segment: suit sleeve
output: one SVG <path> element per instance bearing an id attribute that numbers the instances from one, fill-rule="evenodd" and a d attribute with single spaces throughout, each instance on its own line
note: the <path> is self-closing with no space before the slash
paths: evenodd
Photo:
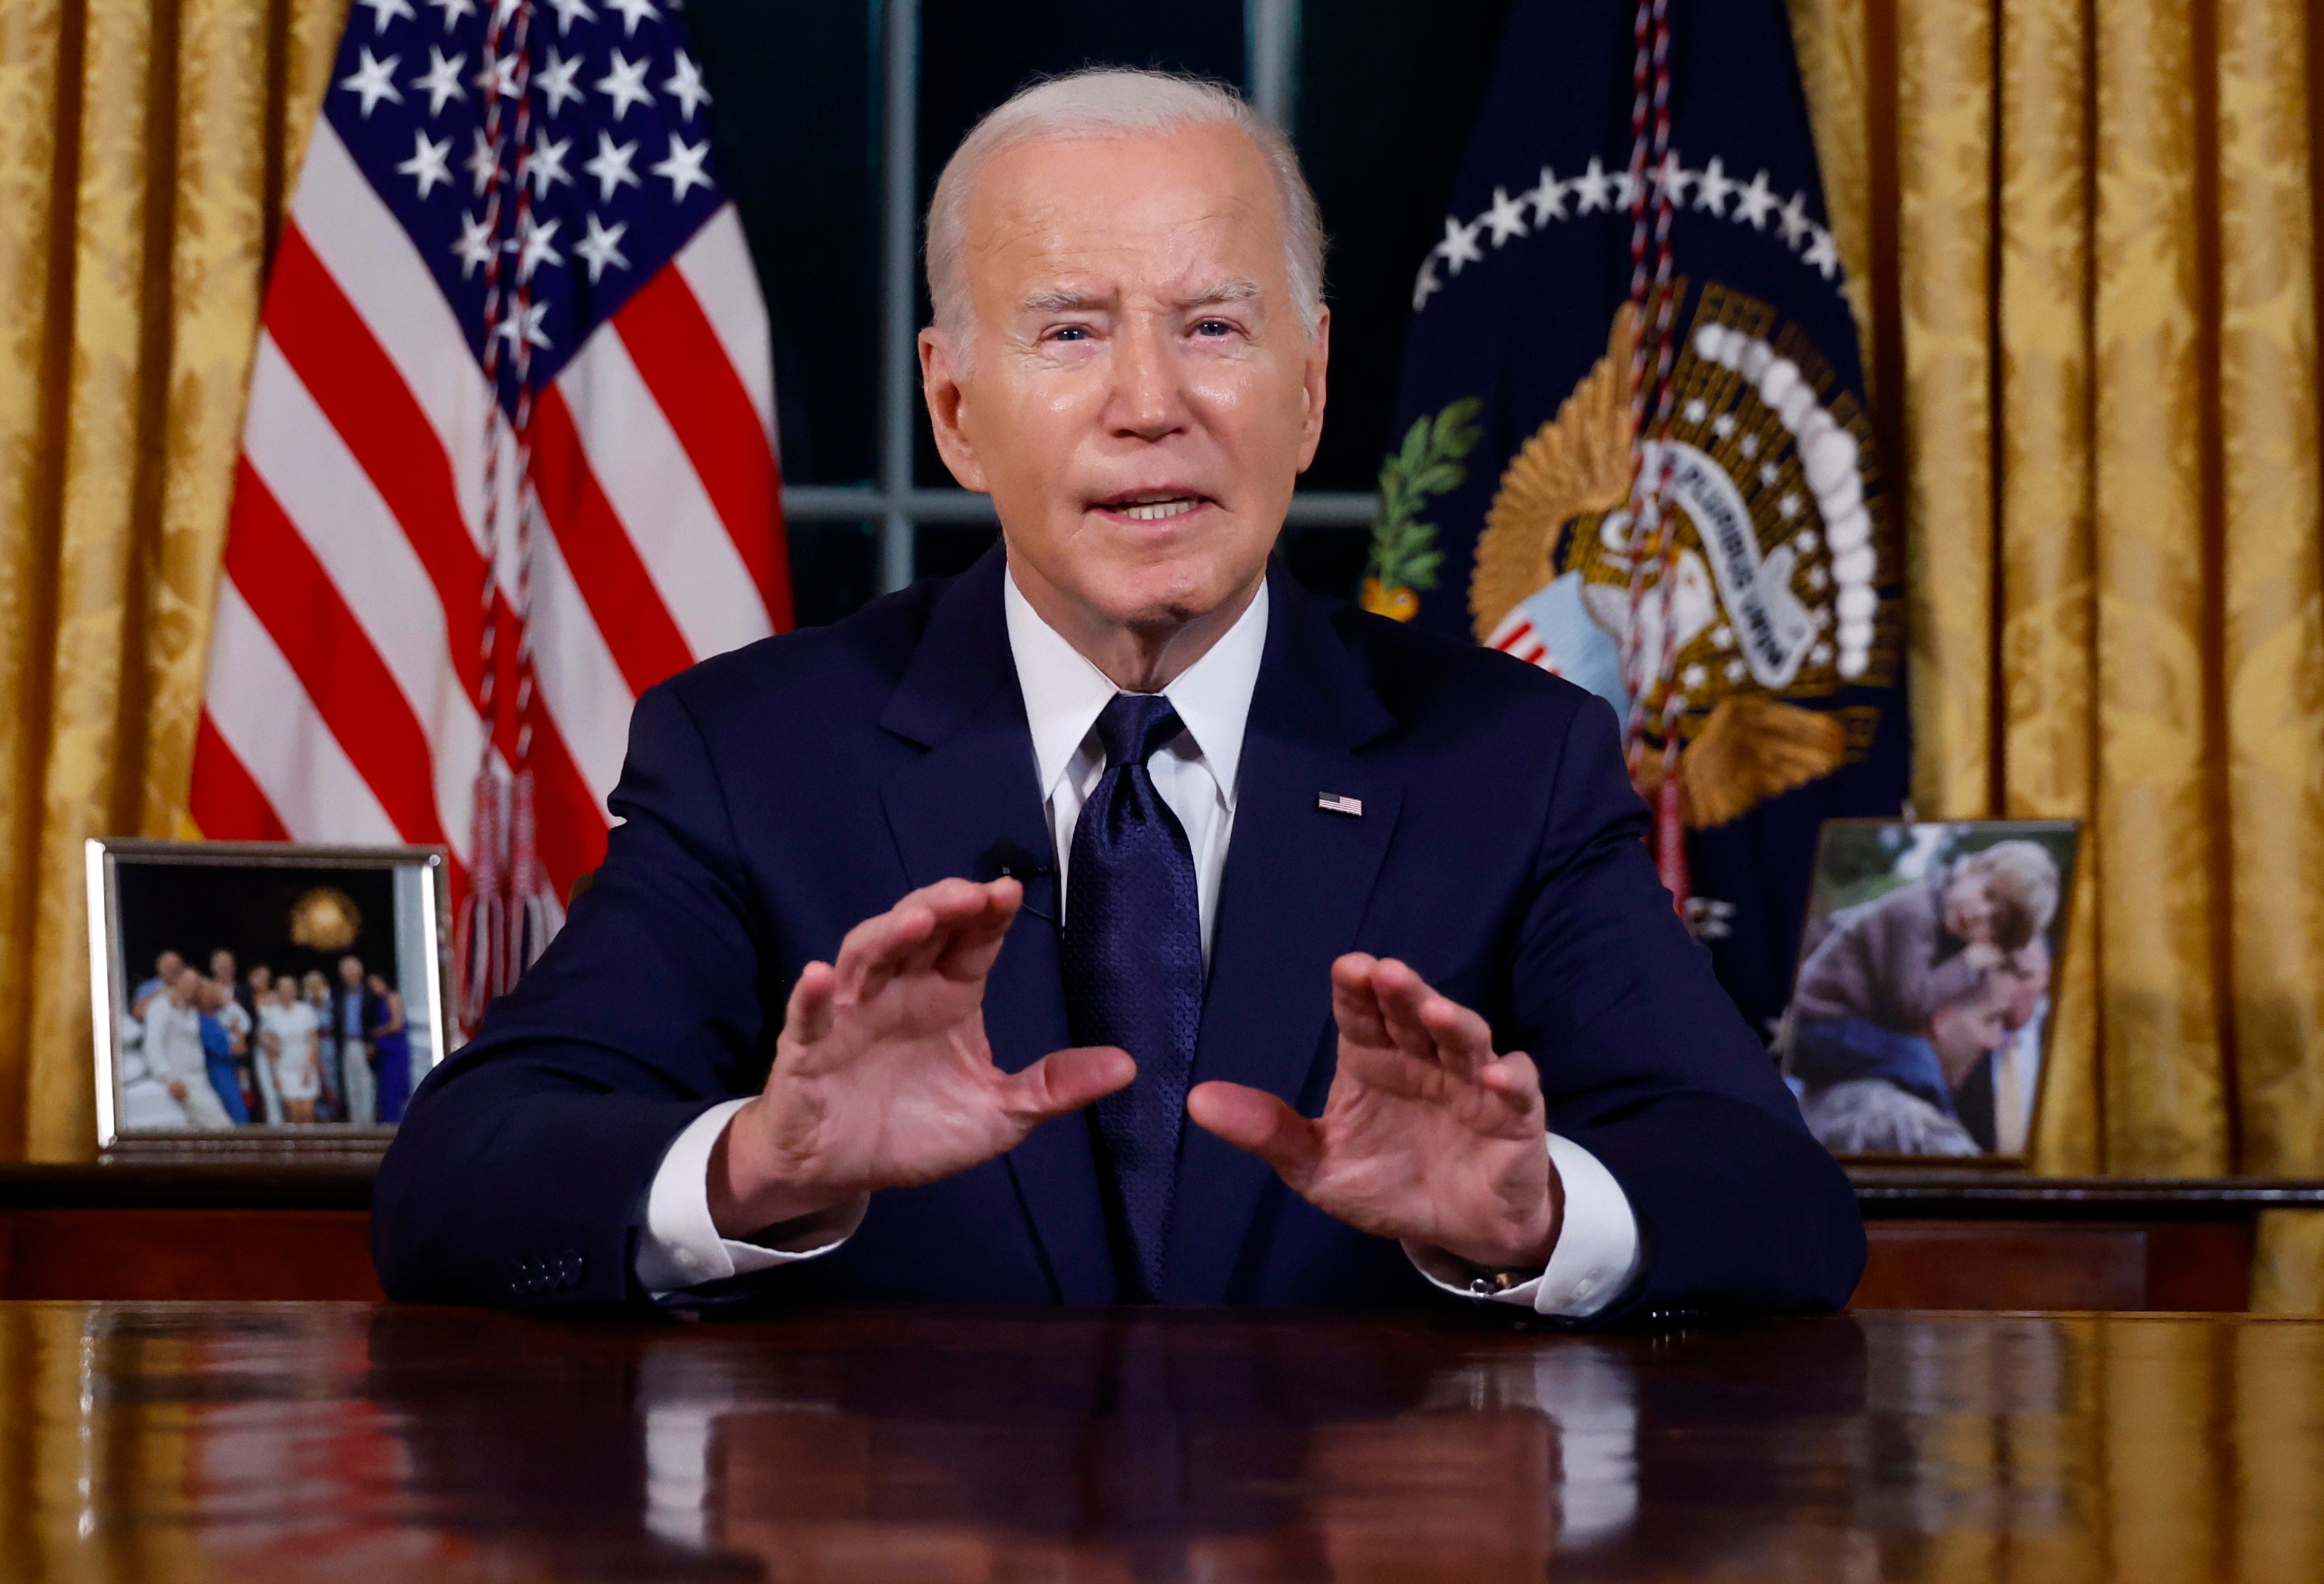
<path id="1" fill-rule="evenodd" d="M 632 1257 L 655 1170 L 669 1143 L 703 1110 L 762 1083 L 772 1036 L 765 1008 L 780 989 L 769 933 L 742 873 L 725 804 L 702 737 L 682 701 L 667 686 L 648 691 L 635 708 L 606 860 L 543 957 L 492 1008 L 475 1038 L 420 1086 L 374 1182 L 372 1226 L 375 1263 L 393 1299 L 537 1307 L 641 1303 Z"/>
<path id="2" fill-rule="evenodd" d="M 1812 1138 L 1774 1064 L 1712 974 L 1708 953 L 1682 926 L 1643 843 L 1647 816 L 1627 780 L 1612 711 L 1594 698 L 1582 705 L 1566 731 L 1546 815 L 1531 903 L 1520 927 L 1510 986 L 1517 1036 L 1540 1065 L 1552 1130 L 1583 1146 L 1613 1174 L 1638 1218 L 1644 1264 L 1628 1296 L 1593 1319 L 1600 1325 L 1649 1312 L 1692 1310 L 1776 1311 L 1840 1307 L 1849 1297 L 1865 1265 L 1865 1238 L 1851 1184 L 1835 1161 Z"/>

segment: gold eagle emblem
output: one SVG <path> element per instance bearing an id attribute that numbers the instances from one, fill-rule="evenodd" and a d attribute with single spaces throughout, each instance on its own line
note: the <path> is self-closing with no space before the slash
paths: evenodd
<path id="1" fill-rule="evenodd" d="M 1633 485 L 1632 368 L 1636 329 L 1633 309 L 1626 304 L 1615 315 L 1605 352 L 1550 419 L 1525 442 L 1505 469 L 1475 551 L 1468 598 L 1477 640 L 1487 643 L 1517 607 L 1569 570 L 1582 569 L 1600 588 L 1592 597 L 1600 607 L 1627 576 L 1628 561 L 1598 544 L 1596 529 L 1577 520 L 1603 518 L 1628 506 Z M 1713 698 L 1702 696 L 1681 716 L 1678 760 L 1683 822 L 1692 829 L 1724 824 L 1758 803 L 1831 773 L 1845 761 L 1849 747 L 1846 724 L 1834 715 L 1783 703 L 1729 667 Z M 1704 672 L 1729 624 L 1722 600 L 1717 625 L 1690 642 L 1691 669 Z M 1652 797 L 1663 776 L 1663 754 L 1648 751 L 1637 767 L 1642 792 Z M 1681 547 L 1701 551 L 1700 528 L 1675 501 Z M 1690 382 L 1692 351 L 1681 355 L 1680 385 Z"/>

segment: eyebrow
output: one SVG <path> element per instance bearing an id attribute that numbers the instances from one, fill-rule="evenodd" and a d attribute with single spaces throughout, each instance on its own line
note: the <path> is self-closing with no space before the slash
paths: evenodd
<path id="1" fill-rule="evenodd" d="M 1115 293 L 1054 287 L 1035 289 L 1020 300 L 1020 312 L 1041 315 L 1102 309 L 1113 306 L 1118 299 Z M 1258 301 L 1263 294 L 1259 282 L 1247 278 L 1232 278 L 1210 284 L 1172 303 L 1176 309 L 1194 309 Z"/>

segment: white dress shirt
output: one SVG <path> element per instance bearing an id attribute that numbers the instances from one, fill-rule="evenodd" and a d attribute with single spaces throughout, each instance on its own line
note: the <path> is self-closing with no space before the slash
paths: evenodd
<path id="1" fill-rule="evenodd" d="M 1244 730 L 1260 666 L 1268 619 L 1268 594 L 1263 583 L 1248 609 L 1209 650 L 1164 689 L 1185 730 L 1148 761 L 1157 791 L 1179 820 L 1195 861 L 1202 947 L 1207 966 L 1231 828 Z M 706 1110 L 672 1142 L 652 1183 L 635 1267 L 641 1285 L 657 1295 L 831 1252 L 860 1226 L 869 1198 L 781 1228 L 776 1243 L 721 1239 L 707 1210 L 707 1168 L 712 1147 L 743 1099 Z M 1093 726 L 1119 689 L 1099 668 L 1038 615 L 1010 575 L 1004 578 L 1004 612 L 1056 852 L 1062 918 L 1074 832 L 1083 806 L 1106 768 Z M 1577 1143 L 1553 1136 L 1548 1147 L 1565 1196 L 1563 1229 L 1545 1272 L 1487 1296 L 1549 1315 L 1584 1319 L 1604 1308 L 1628 1285 L 1637 1266 L 1639 1242 L 1635 1216 L 1621 1188 L 1601 1163 Z M 1474 1295 L 1470 1267 L 1443 1251 L 1407 1243 L 1405 1250 L 1424 1276 L 1449 1292 Z"/>

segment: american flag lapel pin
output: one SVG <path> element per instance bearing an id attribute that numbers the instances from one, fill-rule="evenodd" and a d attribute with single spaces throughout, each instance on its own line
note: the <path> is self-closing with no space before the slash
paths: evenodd
<path id="1" fill-rule="evenodd" d="M 1318 794 L 1317 806 L 1322 810 L 1351 817 L 1361 817 L 1364 805 L 1360 798 L 1342 794 L 1323 792 Z"/>

